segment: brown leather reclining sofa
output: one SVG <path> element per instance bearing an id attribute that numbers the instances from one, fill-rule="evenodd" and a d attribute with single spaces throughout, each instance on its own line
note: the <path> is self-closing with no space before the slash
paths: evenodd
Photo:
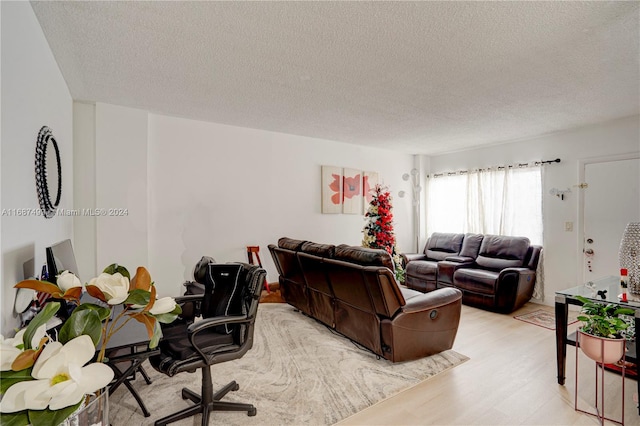
<path id="1" fill-rule="evenodd" d="M 530 244 L 529 238 L 493 235 L 471 234 L 433 233 L 427 241 L 423 254 L 402 254 L 406 269 L 406 286 L 423 292 L 429 292 L 437 289 L 454 287 L 462 291 L 463 296 L 462 301 L 466 304 L 498 312 L 509 313 L 519 308 L 532 298 L 536 277 L 536 271 L 542 247 Z"/>
<path id="2" fill-rule="evenodd" d="M 461 304 L 461 292 L 455 288 L 439 289 L 426 294 L 398 286 L 394 276 L 392 259 L 386 251 L 343 245 L 335 246 L 285 238 L 281 238 L 276 245 L 268 245 L 279 275 L 280 288 L 285 301 L 307 315 L 312 317 L 384 358 L 394 362 L 413 360 L 449 349 L 453 346 L 460 318 Z"/>

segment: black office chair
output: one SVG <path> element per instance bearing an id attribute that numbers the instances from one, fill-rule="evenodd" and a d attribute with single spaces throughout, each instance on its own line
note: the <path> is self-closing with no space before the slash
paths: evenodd
<path id="1" fill-rule="evenodd" d="M 200 313 L 204 319 L 192 323 L 189 319 L 181 318 L 174 324 L 162 325 L 163 337 L 159 345 L 161 354 L 150 358 L 151 365 L 157 370 L 170 376 L 183 372 L 194 372 L 198 369 L 202 369 L 202 387 L 201 396 L 186 388 L 182 389 L 182 398 L 194 401 L 194 405 L 156 421 L 155 426 L 162 426 L 201 413 L 203 426 L 208 425 L 210 411 L 246 411 L 249 416 L 256 416 L 256 409 L 253 405 L 220 401 L 228 392 L 238 390 L 239 386 L 234 380 L 214 394 L 211 376 L 211 365 L 240 358 L 252 347 L 255 321 L 262 287 L 266 274 L 265 270 L 257 266 L 241 263 L 222 264 L 208 263 L 204 294 L 179 297 L 175 300 L 181 304 L 192 304 L 191 308 L 185 311 Z"/>

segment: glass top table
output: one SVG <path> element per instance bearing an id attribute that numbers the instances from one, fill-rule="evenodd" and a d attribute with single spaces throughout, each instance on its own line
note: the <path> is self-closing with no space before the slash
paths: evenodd
<path id="1" fill-rule="evenodd" d="M 620 281 L 619 277 L 609 276 L 591 281 L 579 286 L 574 287 L 556 292 L 556 295 L 559 295 L 573 298 L 578 295 L 591 300 L 617 304 L 627 307 L 640 309 L 640 295 L 627 293 L 628 302 L 622 302 L 618 296 L 621 294 L 620 287 Z"/>
<path id="2" fill-rule="evenodd" d="M 556 292 L 555 301 L 556 339 L 557 363 L 557 380 L 560 385 L 565 385 L 566 359 L 567 345 L 575 345 L 575 333 L 568 337 L 568 304 L 581 306 L 582 304 L 575 296 L 581 296 L 591 300 L 627 307 L 635 310 L 635 329 L 640 331 L 640 295 L 627 293 L 628 302 L 624 302 L 617 296 L 621 294 L 619 277 L 610 276 L 588 282 L 582 285 Z M 628 342 L 628 351 L 625 359 L 638 364 L 638 350 L 637 346 L 638 338 Z M 640 394 L 640 380 L 637 380 L 638 386 L 638 394 Z"/>

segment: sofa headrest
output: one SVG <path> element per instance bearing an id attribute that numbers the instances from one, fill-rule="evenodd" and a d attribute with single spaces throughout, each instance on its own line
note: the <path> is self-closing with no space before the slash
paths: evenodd
<path id="1" fill-rule="evenodd" d="M 493 270 L 499 270 L 510 267 L 523 267 L 526 259 L 530 244 L 530 240 L 525 237 L 516 237 L 492 235 L 485 235 L 482 242 L 476 263 L 483 268 Z"/>
<path id="2" fill-rule="evenodd" d="M 461 250 L 459 255 L 465 257 L 470 257 L 475 259 L 478 255 L 484 236 L 483 234 L 478 234 L 466 233 L 464 237 Z"/>
<path id="3" fill-rule="evenodd" d="M 433 232 L 427 241 L 424 252 L 429 259 L 444 260 L 447 256 L 456 255 L 460 252 L 463 241 L 464 234 L 446 233 Z"/>
<path id="4" fill-rule="evenodd" d="M 306 241 L 301 245 L 300 251 L 317 256 L 327 258 L 333 258 L 335 253 L 335 246 L 333 245 L 322 244 Z"/>
<path id="5" fill-rule="evenodd" d="M 347 245 L 343 244 L 336 248 L 334 258 L 340 260 L 349 262 L 364 266 L 380 266 L 388 268 L 393 271 L 394 267 L 392 259 L 388 252 L 382 249 L 373 249 Z"/>
<path id="6" fill-rule="evenodd" d="M 278 240 L 278 247 L 281 248 L 290 250 L 295 251 L 299 251 L 304 243 L 306 241 L 293 239 L 287 237 L 283 237 Z"/>

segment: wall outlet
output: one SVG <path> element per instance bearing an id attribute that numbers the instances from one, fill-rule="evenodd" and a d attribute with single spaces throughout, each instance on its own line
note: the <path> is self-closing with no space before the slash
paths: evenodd
<path id="1" fill-rule="evenodd" d="M 565 231 L 569 232 L 573 231 L 573 222 L 565 222 Z"/>

